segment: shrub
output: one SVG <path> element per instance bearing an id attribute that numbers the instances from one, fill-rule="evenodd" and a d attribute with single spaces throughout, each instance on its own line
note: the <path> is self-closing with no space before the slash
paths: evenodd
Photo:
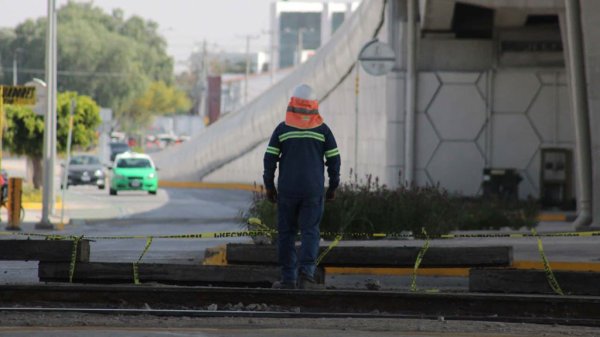
<path id="1" fill-rule="evenodd" d="M 453 230 L 499 229 L 505 227 L 516 229 L 523 227 L 531 228 L 537 224 L 538 206 L 534 200 L 520 201 L 505 201 L 497 199 L 471 198 L 450 194 L 438 185 L 421 187 L 401 185 L 394 189 L 379 184 L 378 179 L 368 175 L 364 182 L 355 178 L 349 183 L 342 184 L 336 192 L 336 200 L 326 203 L 320 228 L 325 238 L 332 239 L 339 232 L 352 234 L 344 235 L 346 239 L 365 239 L 370 237 L 370 233 L 400 234 L 409 232 L 416 236 L 420 236 L 423 227 L 429 236 L 435 236 L 448 233 Z M 255 192 L 252 205 L 244 216 L 246 218 L 255 217 L 260 219 L 267 228 L 276 230 L 277 226 L 276 206 L 266 200 L 264 192 Z M 258 229 L 255 225 L 248 229 Z"/>

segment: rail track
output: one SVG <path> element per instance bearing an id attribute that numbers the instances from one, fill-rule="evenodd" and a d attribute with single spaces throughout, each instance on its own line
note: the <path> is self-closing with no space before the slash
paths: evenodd
<path id="1" fill-rule="evenodd" d="M 363 291 L 342 291 L 330 290 L 318 291 L 236 288 L 114 285 L 87 285 L 54 284 L 50 285 L 0 285 L 0 312 L 71 312 L 105 314 L 208 317 L 266 317 L 289 318 L 343 317 L 364 318 L 414 318 L 456 320 L 472 320 L 591 326 L 600 327 L 600 297 L 584 296 L 557 296 L 490 294 L 442 293 Z M 244 304 L 240 310 L 207 310 L 214 305 L 219 308 L 226 308 L 238 303 Z M 266 304 L 267 310 L 245 310 L 249 304 Z"/>
<path id="2" fill-rule="evenodd" d="M 290 319 L 315 318 L 345 318 L 368 319 L 416 319 L 435 320 L 478 321 L 513 323 L 553 324 L 598 327 L 600 323 L 596 320 L 584 319 L 562 319 L 558 318 L 503 316 L 476 316 L 472 315 L 464 316 L 417 315 L 358 313 L 325 313 L 266 311 L 195 310 L 191 309 L 129 309 L 107 308 L 68 308 L 46 307 L 0 307 L 0 312 L 25 313 L 68 313 L 114 315 L 146 315 L 164 317 L 216 318 L 220 317 L 237 318 L 267 318 Z"/>

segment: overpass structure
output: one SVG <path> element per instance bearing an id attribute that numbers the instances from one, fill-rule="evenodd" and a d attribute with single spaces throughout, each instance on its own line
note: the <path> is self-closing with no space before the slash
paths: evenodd
<path id="1" fill-rule="evenodd" d="M 591 197 L 600 195 L 600 135 L 600 44 L 600 27 L 600 2 L 579 0 L 364 0 L 361 5 L 312 58 L 240 110 L 227 116 L 187 143 L 154 155 L 163 180 L 262 183 L 262 157 L 272 130 L 283 119 L 291 90 L 300 82 L 314 86 L 321 100 L 320 111 L 337 138 L 342 158 L 342 180 L 350 180 L 350 169 L 360 179 L 369 173 L 390 187 L 399 183 L 438 184 L 450 191 L 470 195 L 481 195 L 484 170 L 498 171 L 509 169 L 520 175 L 519 197 L 534 196 L 556 207 L 577 207 L 580 215 L 577 226 L 588 229 L 592 213 L 600 220 L 600 204 Z M 372 77 L 355 65 L 361 47 L 374 38 L 388 43 L 396 53 L 396 64 L 387 76 Z"/>

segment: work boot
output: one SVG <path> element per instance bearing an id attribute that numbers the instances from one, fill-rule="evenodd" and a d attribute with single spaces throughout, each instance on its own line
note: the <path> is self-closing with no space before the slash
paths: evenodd
<path id="1" fill-rule="evenodd" d="M 297 283 L 293 282 L 275 281 L 272 285 L 272 289 L 296 289 L 296 284 Z"/>
<path id="2" fill-rule="evenodd" d="M 298 289 L 311 290 L 321 290 L 325 289 L 324 285 L 322 284 L 317 283 L 314 278 L 302 273 L 299 275 L 298 284 Z"/>

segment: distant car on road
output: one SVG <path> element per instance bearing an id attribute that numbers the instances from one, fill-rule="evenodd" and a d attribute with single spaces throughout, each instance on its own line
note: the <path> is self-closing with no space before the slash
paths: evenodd
<path id="1" fill-rule="evenodd" d="M 109 144 L 110 148 L 110 161 L 113 162 L 118 154 L 119 154 L 130 151 L 131 150 L 128 144 L 126 143 L 125 143 L 114 142 Z"/>
<path id="2" fill-rule="evenodd" d="M 105 175 L 104 168 L 99 158 L 93 155 L 81 154 L 81 155 L 73 155 L 69 161 L 66 186 L 64 180 L 64 172 L 61 176 L 61 187 L 64 186 L 67 188 L 74 185 L 95 185 L 100 189 L 105 189 Z"/>
<path id="3" fill-rule="evenodd" d="M 153 195 L 157 194 L 158 184 L 158 177 L 157 170 L 151 158 L 145 154 L 130 152 L 127 152 L 117 155 L 111 168 L 112 172 L 111 174 L 109 195 L 117 195 L 117 191 L 128 190 L 144 190 Z"/>
<path id="4" fill-rule="evenodd" d="M 0 203 L 4 203 L 2 202 L 7 199 L 8 195 L 8 173 L 6 170 L 2 169 L 0 171 Z"/>

